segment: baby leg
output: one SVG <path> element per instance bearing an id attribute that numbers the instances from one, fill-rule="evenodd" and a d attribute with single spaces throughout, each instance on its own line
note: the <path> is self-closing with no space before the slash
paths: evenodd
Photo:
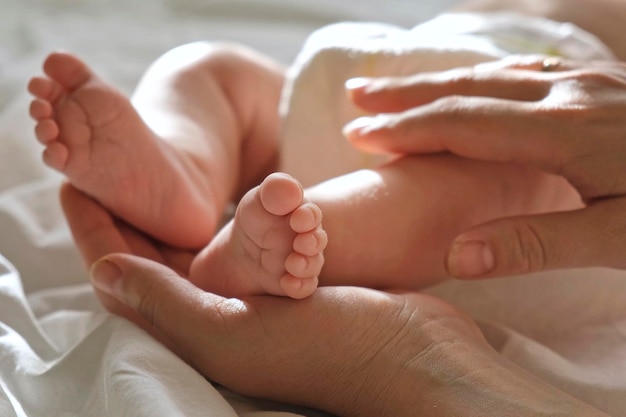
<path id="1" fill-rule="evenodd" d="M 448 277 L 445 267 L 445 255 L 454 237 L 471 226 L 500 217 L 576 208 L 581 206 L 580 197 L 565 180 L 512 164 L 483 162 L 464 159 L 449 155 L 403 157 L 375 170 L 363 170 L 332 179 L 306 190 L 305 196 L 320 207 L 324 215 L 324 228 L 330 239 L 324 253 L 325 263 L 319 279 L 321 285 L 349 285 L 382 288 L 418 289 L 438 282 Z"/>
<path id="2" fill-rule="evenodd" d="M 227 296 L 268 293 L 299 298 L 307 297 L 316 287 L 318 282 L 322 285 L 344 285 L 386 288 L 419 289 L 439 282 L 447 277 L 444 260 L 447 249 L 455 236 L 469 227 L 499 217 L 577 208 L 581 203 L 577 193 L 563 179 L 515 165 L 468 160 L 449 155 L 403 157 L 375 170 L 362 170 L 329 180 L 305 191 L 303 199 L 301 188 L 293 178 L 280 174 L 269 176 L 261 186 L 251 191 L 242 199 L 235 217 L 196 259 L 192 267 L 190 279 L 201 288 Z M 324 213 L 324 229 L 321 225 L 321 211 Z"/>
<path id="3" fill-rule="evenodd" d="M 97 200 L 117 215 L 147 233 L 170 244 L 186 247 L 200 247 L 209 241 L 228 202 L 261 179 L 275 167 L 278 123 L 277 108 L 282 82 L 282 68 L 257 54 L 242 47 L 199 43 L 180 47 L 164 55 L 146 72 L 132 100 L 97 76 L 89 67 L 75 56 L 65 53 L 52 53 L 44 63 L 45 76 L 32 78 L 28 88 L 35 97 L 31 107 L 31 115 L 37 121 L 36 136 L 45 146 L 44 159 L 47 164 L 65 174 L 73 185 Z"/>

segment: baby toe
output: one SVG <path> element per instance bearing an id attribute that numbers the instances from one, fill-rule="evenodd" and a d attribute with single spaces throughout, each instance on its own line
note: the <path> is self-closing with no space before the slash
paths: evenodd
<path id="1" fill-rule="evenodd" d="M 293 252 L 285 259 L 285 270 L 290 274 L 298 278 L 306 278 L 318 276 L 324 263 L 324 259 L 322 254 L 318 253 L 312 256 L 307 256 L 294 252 Z"/>
<path id="2" fill-rule="evenodd" d="M 43 159 L 46 164 L 52 168 L 60 171 L 64 170 L 69 154 L 68 148 L 64 145 L 59 142 L 54 142 L 46 147 L 43 154 Z"/>
<path id="3" fill-rule="evenodd" d="M 315 229 L 321 225 L 322 219 L 322 211 L 318 206 L 312 203 L 304 203 L 291 213 L 290 222 L 291 228 L 297 233 L 305 233 Z"/>
<path id="4" fill-rule="evenodd" d="M 286 274 L 281 278 L 280 283 L 281 288 L 286 295 L 294 299 L 301 299 L 307 297 L 313 293 L 318 286 L 318 281 L 317 277 L 313 277 L 304 279 L 299 278 Z"/>
<path id="5" fill-rule="evenodd" d="M 40 99 L 36 99 L 31 102 L 31 104 L 29 109 L 29 113 L 32 118 L 39 121 L 48 118 L 52 117 L 53 111 L 50 102 Z"/>
<path id="6" fill-rule="evenodd" d="M 39 142 L 43 144 L 47 144 L 53 141 L 58 137 L 59 133 L 59 128 L 56 122 L 51 119 L 46 119 L 37 123 L 35 127 L 35 135 Z"/>
<path id="7" fill-rule="evenodd" d="M 30 80 L 27 88 L 30 93 L 37 98 L 51 102 L 55 102 L 62 96 L 63 90 L 61 86 L 57 83 L 47 78 L 41 77 L 35 77 Z"/>
<path id="8" fill-rule="evenodd" d="M 326 247 L 328 243 L 328 238 L 326 233 L 320 226 L 312 231 L 300 234 L 295 237 L 293 245 L 293 250 L 296 252 L 306 256 L 313 256 L 323 251 Z"/>

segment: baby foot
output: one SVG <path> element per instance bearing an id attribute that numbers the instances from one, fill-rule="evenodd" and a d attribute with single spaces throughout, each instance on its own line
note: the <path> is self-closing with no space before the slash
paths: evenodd
<path id="1" fill-rule="evenodd" d="M 270 175 L 257 187 L 248 192 L 240 202 L 234 218 L 196 258 L 191 267 L 190 280 L 200 287 L 224 296 L 236 296 L 260 294 L 284 295 L 297 299 L 309 296 L 317 287 L 319 274 L 323 265 L 323 252 L 327 243 L 327 236 L 321 225 L 321 211 L 318 206 L 305 200 L 301 184 L 287 174 L 276 173 Z"/>
<path id="2" fill-rule="evenodd" d="M 212 236 L 219 215 L 211 204 L 210 188 L 205 184 L 192 183 L 192 177 L 182 162 L 182 156 L 178 150 L 155 135 L 139 116 L 127 97 L 99 78 L 79 59 L 67 53 L 53 53 L 46 59 L 43 66 L 46 76 L 33 78 L 27 87 L 35 97 L 29 110 L 36 123 L 36 137 L 45 147 L 43 158 L 46 164 L 66 175 L 74 186 L 97 200 L 115 214 L 140 229 L 163 241 L 177 246 L 196 247 L 206 244 Z"/>

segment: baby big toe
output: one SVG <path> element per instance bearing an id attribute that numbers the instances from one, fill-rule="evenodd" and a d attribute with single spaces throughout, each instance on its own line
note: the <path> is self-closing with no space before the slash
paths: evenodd
<path id="1" fill-rule="evenodd" d="M 72 91 L 84 84 L 91 76 L 91 72 L 85 63 L 73 55 L 63 52 L 56 52 L 49 55 L 44 64 L 44 71 L 50 78 L 54 80 L 66 89 Z"/>
<path id="2" fill-rule="evenodd" d="M 263 181 L 259 189 L 259 194 L 263 207 L 271 214 L 279 216 L 287 215 L 295 209 L 302 203 L 303 195 L 303 191 L 301 185 L 292 177 L 286 174 L 280 173 L 272 173 Z"/>

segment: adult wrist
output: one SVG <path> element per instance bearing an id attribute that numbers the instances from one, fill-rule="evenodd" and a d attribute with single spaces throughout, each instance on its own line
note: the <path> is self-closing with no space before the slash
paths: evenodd
<path id="1" fill-rule="evenodd" d="M 480 393 L 475 393 L 471 381 L 466 380 L 466 374 L 478 366 L 485 366 L 484 362 L 474 364 L 472 358 L 481 356 L 478 352 L 492 350 L 473 321 L 450 306 L 449 312 L 416 319 L 411 317 L 393 339 L 388 339 L 374 357 L 369 360 L 368 367 L 361 367 L 361 375 L 351 375 L 351 381 L 361 381 L 358 386 L 344 393 L 345 404 L 350 408 L 339 409 L 337 414 L 342 416 L 377 417 L 393 416 L 397 417 L 421 415 L 466 415 L 462 397 L 471 393 L 479 398 Z"/>
<path id="2" fill-rule="evenodd" d="M 459 415 L 486 416 L 528 416 L 541 417 L 608 416 L 602 412 L 537 378 L 508 360 L 491 348 L 485 341 L 447 330 L 441 333 L 439 340 L 433 340 L 426 350 L 418 351 L 399 368 L 393 383 L 387 387 L 388 398 L 384 403 L 385 408 L 377 416 L 404 416 L 427 415 L 433 417 Z"/>

